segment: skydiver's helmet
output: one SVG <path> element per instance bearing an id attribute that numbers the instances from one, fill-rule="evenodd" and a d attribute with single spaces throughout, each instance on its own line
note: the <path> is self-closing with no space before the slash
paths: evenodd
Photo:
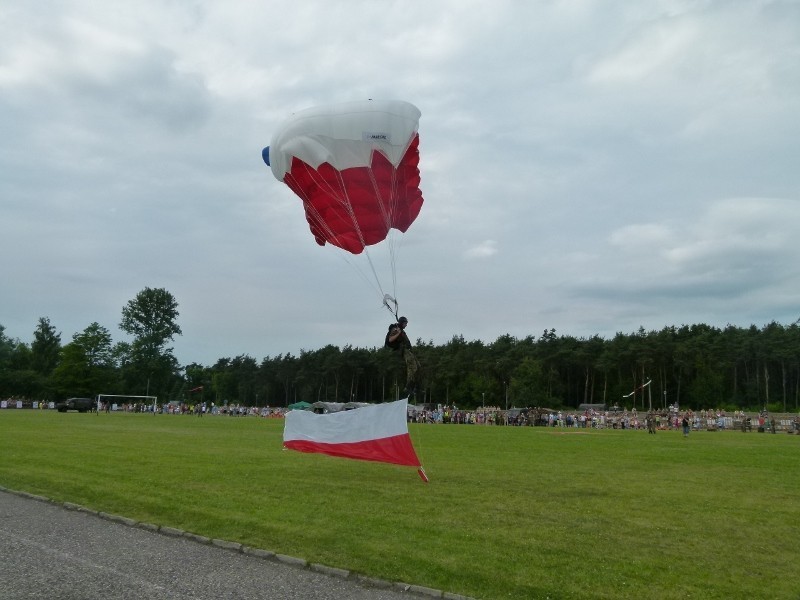
<path id="1" fill-rule="evenodd" d="M 402 325 L 404 325 L 408 323 L 408 319 L 406 317 L 402 316 L 398 319 L 398 323 Z"/>

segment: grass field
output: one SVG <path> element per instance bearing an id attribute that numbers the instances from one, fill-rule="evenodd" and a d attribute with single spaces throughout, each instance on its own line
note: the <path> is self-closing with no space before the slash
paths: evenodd
<path id="1" fill-rule="evenodd" d="M 411 425 L 411 436 L 432 483 L 423 484 L 414 469 L 284 451 L 281 447 L 283 421 L 273 419 L 121 414 L 59 414 L 54 411 L 0 410 L 0 485 L 210 537 L 230 540 L 387 580 L 408 582 L 480 598 L 800 598 L 800 436 L 732 432 L 694 432 L 685 440 L 680 432 L 594 431 L 453 425 Z"/>

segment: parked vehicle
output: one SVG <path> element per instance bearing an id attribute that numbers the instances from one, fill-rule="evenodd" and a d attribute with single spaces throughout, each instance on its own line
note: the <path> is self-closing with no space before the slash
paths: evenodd
<path id="1" fill-rule="evenodd" d="M 69 398 L 69 399 L 56 403 L 56 407 L 59 412 L 66 412 L 70 410 L 76 410 L 81 413 L 93 410 L 95 406 L 95 401 L 90 398 Z"/>

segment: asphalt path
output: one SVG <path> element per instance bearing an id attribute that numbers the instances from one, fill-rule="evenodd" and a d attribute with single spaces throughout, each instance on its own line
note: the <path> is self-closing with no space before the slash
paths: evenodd
<path id="1" fill-rule="evenodd" d="M 34 599 L 39 600 L 173 600 L 250 600 L 279 599 L 328 600 L 337 599 L 392 600 L 439 596 L 435 591 L 404 589 L 401 584 L 391 584 L 354 577 L 347 572 L 325 572 L 303 564 L 290 564 L 278 557 L 262 557 L 177 535 L 168 535 L 61 505 L 0 491 L 0 600 Z"/>

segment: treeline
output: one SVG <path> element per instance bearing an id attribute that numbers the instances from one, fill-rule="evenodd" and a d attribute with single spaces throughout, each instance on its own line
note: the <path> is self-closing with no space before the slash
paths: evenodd
<path id="1" fill-rule="evenodd" d="M 521 339 L 503 334 L 493 342 L 469 341 L 458 335 L 442 345 L 417 340 L 415 348 L 424 370 L 417 401 L 473 408 L 478 406 L 575 408 L 584 403 L 642 409 L 666 407 L 675 403 L 685 408 L 768 409 L 774 412 L 796 412 L 800 401 L 800 325 L 796 322 L 787 326 L 773 322 L 761 328 L 728 326 L 722 329 L 705 325 L 680 326 L 613 336 L 581 338 L 558 334 L 553 329 Z M 109 331 L 94 322 L 65 344 L 48 318 L 40 318 L 30 344 L 8 337 L 0 324 L 0 398 L 51 400 L 74 396 L 91 398 L 99 394 L 153 395 L 161 402 L 208 402 L 254 406 L 284 406 L 298 401 L 379 402 L 396 399 L 405 382 L 403 363 L 399 355 L 389 349 L 328 346 L 311 351 L 267 357 L 260 361 L 247 355 L 220 359 L 213 365 L 179 365 L 168 344 L 179 331 L 177 303 L 167 290 L 146 288 L 123 308 L 120 329 L 132 336 L 134 341 L 113 343 Z"/>
<path id="2" fill-rule="evenodd" d="M 473 408 L 478 406 L 575 408 L 584 403 L 642 409 L 665 408 L 677 402 L 683 408 L 764 409 L 774 412 L 797 412 L 800 399 L 800 325 L 784 326 L 773 322 L 761 328 L 729 326 L 721 329 L 705 325 L 682 326 L 617 335 L 609 340 L 596 336 L 586 339 L 558 334 L 553 329 L 521 339 L 506 335 L 489 344 L 456 336 L 442 346 L 417 340 L 415 349 L 425 372 L 419 401 Z M 282 407 L 297 401 L 383 401 L 395 399 L 404 382 L 402 360 L 391 350 L 328 346 L 320 350 L 265 358 L 260 364 L 248 356 L 220 360 L 212 367 L 193 366 L 186 370 L 192 385 L 213 391 L 213 398 L 233 399 L 243 404 L 259 403 Z"/>

